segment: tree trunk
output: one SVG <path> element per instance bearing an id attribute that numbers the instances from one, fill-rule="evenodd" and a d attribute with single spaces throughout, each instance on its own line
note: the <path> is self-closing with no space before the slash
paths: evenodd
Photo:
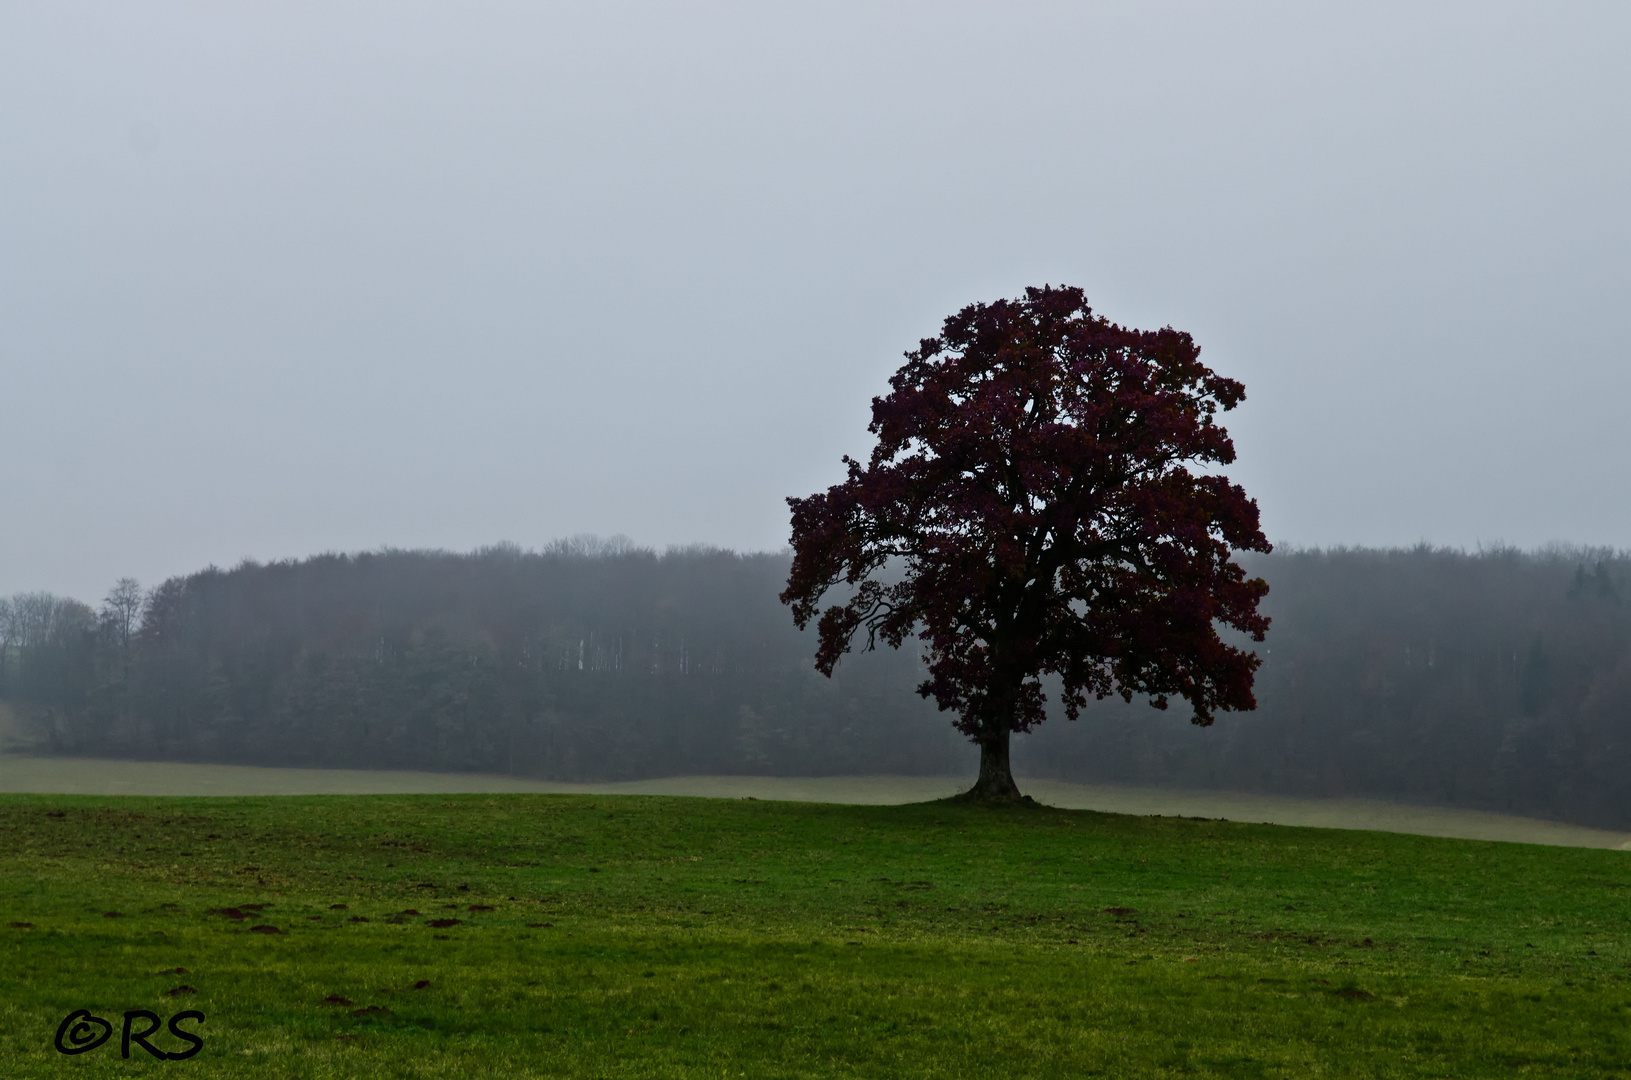
<path id="1" fill-rule="evenodd" d="M 1021 795 L 1011 773 L 1009 752 L 1011 731 L 1007 723 L 987 725 L 980 738 L 981 759 L 978 779 L 972 788 L 958 798 L 962 801 L 988 803 L 1007 803 L 1030 802 L 1029 798 Z"/>

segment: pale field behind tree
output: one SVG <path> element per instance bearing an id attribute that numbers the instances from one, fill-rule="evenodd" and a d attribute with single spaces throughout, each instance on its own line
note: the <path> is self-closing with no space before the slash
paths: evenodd
<path id="1" fill-rule="evenodd" d="M 943 799 L 967 787 L 971 778 L 874 775 L 822 777 L 689 776 L 607 783 L 560 783 L 499 775 L 397 771 L 281 768 L 43 756 L 24 752 L 8 716 L 0 715 L 0 747 L 11 746 L 14 752 L 0 752 L 0 793 L 179 796 L 507 793 L 637 794 L 864 804 L 896 804 Z M 1083 784 L 1019 777 L 1021 788 L 1040 802 L 1057 807 L 1127 814 L 1202 817 L 1287 825 L 1383 831 L 1469 839 L 1631 850 L 1631 834 L 1483 811 L 1405 805 L 1364 799 L 1315 799 L 1223 791 Z"/>

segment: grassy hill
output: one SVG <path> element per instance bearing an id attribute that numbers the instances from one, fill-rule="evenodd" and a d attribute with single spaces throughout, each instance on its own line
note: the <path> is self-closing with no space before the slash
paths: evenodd
<path id="1" fill-rule="evenodd" d="M 0 795 L 0 1047 L 9 1077 L 193 1072 L 224 1077 L 460 1076 L 895 1077 L 1615 1075 L 1630 1072 L 1631 856 L 1620 852 L 1045 809 L 993 812 L 954 805 L 852 806 L 632 796 L 475 795 L 173 799 Z M 204 1050 L 187 1064 L 118 1056 L 124 1010 L 202 1011 Z M 80 1007 L 114 1022 L 113 1039 L 81 1057 L 62 1057 L 51 1046 L 59 1021 Z"/>

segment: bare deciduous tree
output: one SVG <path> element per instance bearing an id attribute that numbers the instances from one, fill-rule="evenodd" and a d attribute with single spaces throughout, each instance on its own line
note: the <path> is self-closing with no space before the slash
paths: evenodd
<path id="1" fill-rule="evenodd" d="M 133 578 L 125 577 L 118 580 L 104 600 L 101 615 L 103 621 L 111 630 L 120 647 L 121 653 L 128 653 L 131 641 L 140 624 L 146 604 L 146 597 L 138 581 Z"/>

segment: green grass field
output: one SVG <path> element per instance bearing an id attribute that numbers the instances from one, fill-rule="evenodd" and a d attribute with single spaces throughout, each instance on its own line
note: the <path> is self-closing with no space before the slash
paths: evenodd
<path id="1" fill-rule="evenodd" d="M 532 795 L 171 798 L 5 795 L 0 808 L 0 1076 L 179 1075 L 265 1077 L 570 1076 L 574 1077 L 1609 1076 L 1631 1073 L 1631 855 L 1621 852 L 1046 809 L 995 811 L 953 805 L 853 806 L 635 796 Z M 119 1057 L 119 1020 L 126 1009 L 203 1011 L 204 1051 L 187 1062 Z M 62 1057 L 51 1046 L 60 1019 L 80 1007 L 114 1021 L 113 1039 L 83 1056 Z"/>

